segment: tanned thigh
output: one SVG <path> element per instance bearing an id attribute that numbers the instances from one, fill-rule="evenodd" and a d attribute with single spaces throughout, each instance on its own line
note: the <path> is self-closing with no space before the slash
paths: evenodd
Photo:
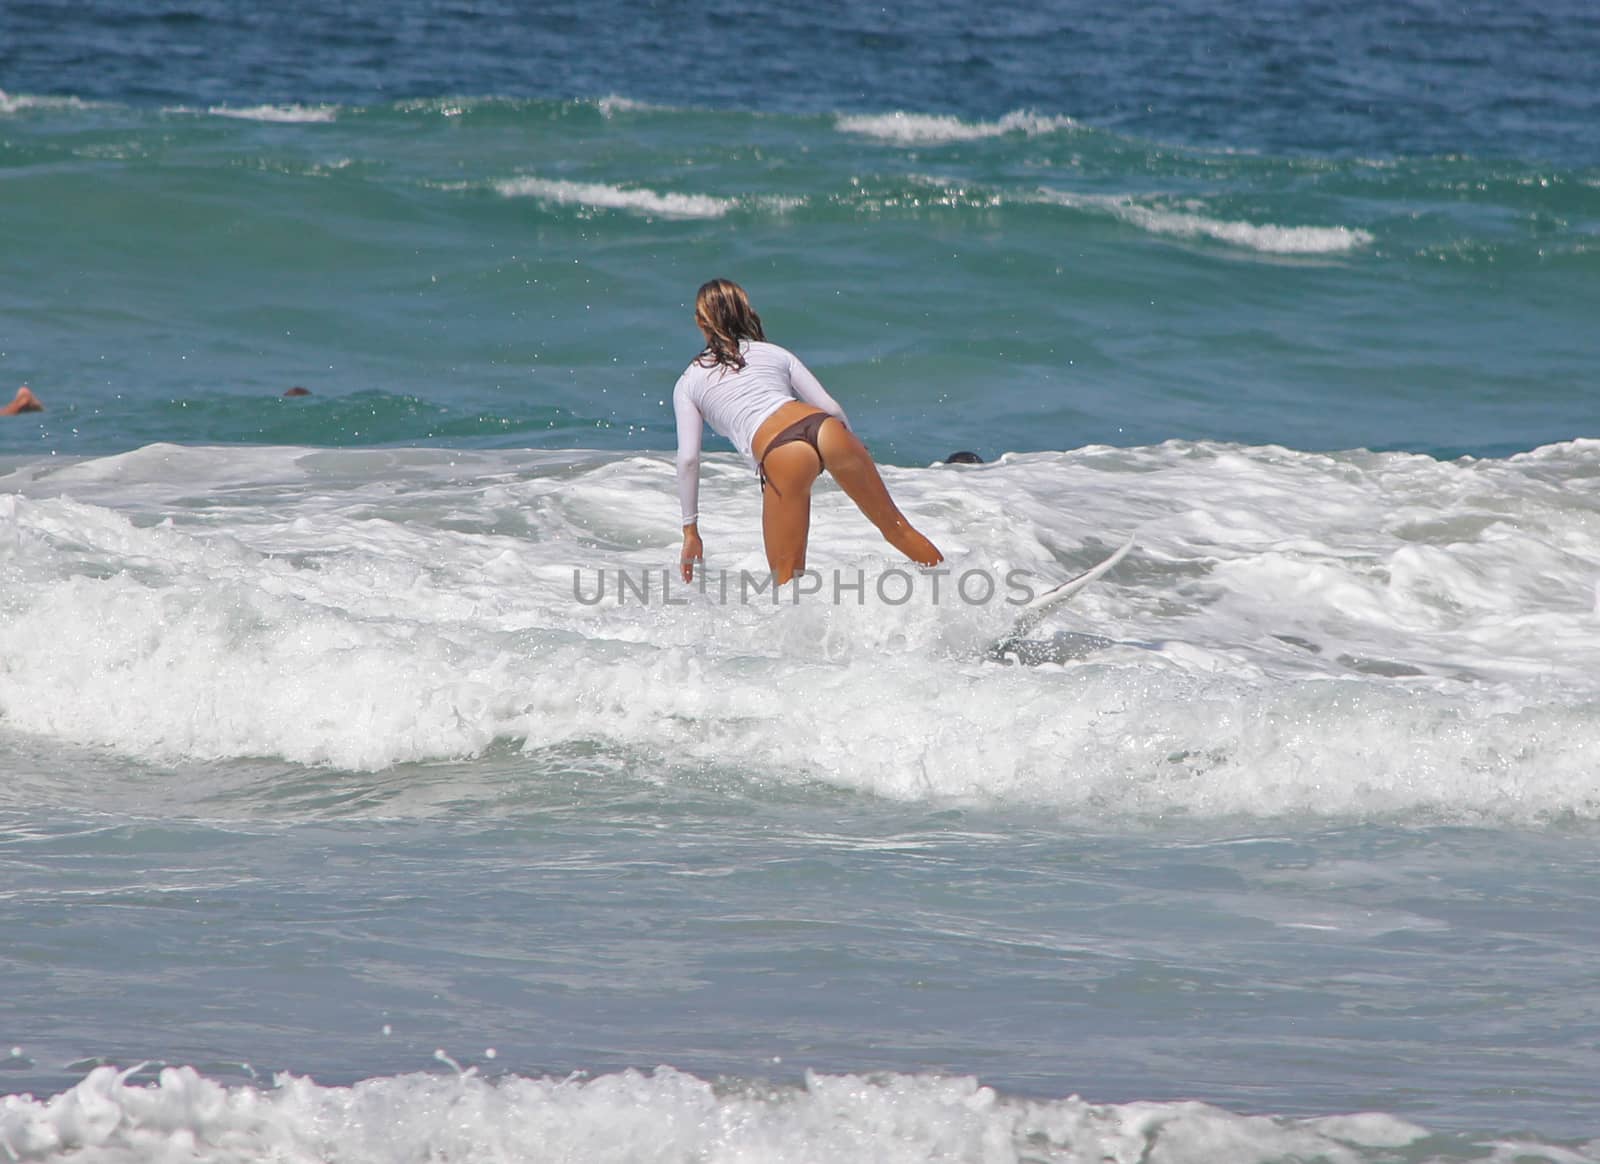
<path id="1" fill-rule="evenodd" d="M 904 520 L 892 499 L 869 452 L 861 441 L 840 421 L 832 419 L 823 423 L 818 435 L 818 441 L 827 469 L 843 490 L 880 531 Z"/>
<path id="2" fill-rule="evenodd" d="M 763 491 L 763 536 L 769 566 L 781 584 L 805 568 L 812 486 L 822 468 L 815 451 L 806 442 L 794 441 L 771 450 L 763 462 L 768 482 Z"/>

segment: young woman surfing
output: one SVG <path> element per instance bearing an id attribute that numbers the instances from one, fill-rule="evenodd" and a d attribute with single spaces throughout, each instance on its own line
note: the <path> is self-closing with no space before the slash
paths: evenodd
<path id="1" fill-rule="evenodd" d="M 673 393 L 678 445 L 677 474 L 683 526 L 681 577 L 688 583 L 704 551 L 697 525 L 700 451 L 705 422 L 728 439 L 757 467 L 763 491 L 763 536 L 769 567 L 780 585 L 805 568 L 812 484 L 825 468 L 891 545 L 919 564 L 932 567 L 944 559 L 940 551 L 905 519 L 893 502 L 867 449 L 850 429 L 844 411 L 799 359 L 782 347 L 766 342 L 761 322 L 742 287 L 728 280 L 716 279 L 704 284 L 697 293 L 695 318 L 707 345 L 679 379 Z"/>

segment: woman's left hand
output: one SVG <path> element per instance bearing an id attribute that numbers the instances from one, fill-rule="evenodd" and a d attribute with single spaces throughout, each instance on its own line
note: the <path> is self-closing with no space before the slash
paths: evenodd
<path id="1" fill-rule="evenodd" d="M 683 582 L 688 583 L 693 580 L 694 565 L 703 560 L 703 544 L 696 527 L 684 527 L 682 549 L 680 557 L 680 574 Z"/>

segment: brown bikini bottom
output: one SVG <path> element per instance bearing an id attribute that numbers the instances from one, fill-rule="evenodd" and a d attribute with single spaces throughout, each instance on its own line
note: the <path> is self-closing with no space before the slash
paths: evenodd
<path id="1" fill-rule="evenodd" d="M 831 418 L 829 413 L 819 411 L 806 416 L 781 430 L 769 443 L 758 465 L 759 481 L 764 488 L 769 482 L 764 469 L 765 460 L 777 447 L 796 441 L 805 441 L 816 451 L 820 465 L 825 468 L 825 463 L 816 437 L 823 422 Z M 779 493 L 774 485 L 774 493 Z"/>

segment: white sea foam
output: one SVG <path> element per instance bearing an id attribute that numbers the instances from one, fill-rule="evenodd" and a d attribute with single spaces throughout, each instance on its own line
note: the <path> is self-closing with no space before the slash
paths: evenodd
<path id="1" fill-rule="evenodd" d="M 100 107 L 101 103 L 88 102 L 76 97 L 59 96 L 11 95 L 0 89 L 0 115 L 8 115 L 35 110 L 79 110 Z"/>
<path id="2" fill-rule="evenodd" d="M 763 570 L 757 501 L 740 464 L 709 456 L 702 497 L 712 567 L 731 571 L 730 598 L 661 588 L 674 558 L 675 500 L 667 456 L 186 449 L 166 445 L 81 464 L 41 462 L 0 481 L 0 720 L 14 730 L 159 762 L 261 756 L 356 770 L 481 754 L 503 740 L 537 748 L 594 744 L 664 758 L 677 770 L 772 770 L 772 756 L 806 756 L 789 775 L 896 798 L 999 798 L 1111 813 L 1290 814 L 1528 820 L 1600 815 L 1600 621 L 1594 609 L 1600 550 L 1589 483 L 1600 471 L 1600 442 L 1575 442 L 1510 460 L 1446 462 L 1402 454 L 1311 455 L 1280 449 L 1178 444 L 1011 457 L 976 472 L 888 470 L 890 488 L 951 556 L 938 603 L 929 577 L 906 573 L 879 591 L 895 561 L 836 487 L 816 495 L 813 558 L 823 590 L 800 603 L 739 602 L 740 570 Z M 1003 666 L 982 656 L 1012 619 L 1003 579 L 1014 569 L 1041 585 L 1080 568 L 1129 530 L 1139 539 L 1129 560 L 1039 630 L 1042 666 Z M 962 601 L 955 580 L 974 569 L 1001 583 L 988 603 Z M 650 586 L 651 602 L 618 601 L 617 571 Z M 592 605 L 598 572 L 610 571 L 609 597 Z"/>
<path id="3" fill-rule="evenodd" d="M 1341 253 L 1370 245 L 1375 240 L 1368 231 L 1346 227 L 1289 226 L 1220 220 L 1193 213 L 1155 209 L 1125 202 L 1113 211 L 1122 219 L 1151 232 L 1185 238 L 1207 238 L 1267 253 L 1300 255 Z"/>
<path id="4" fill-rule="evenodd" d="M 603 116 L 608 118 L 620 113 L 662 111 L 670 107 L 651 104 L 614 94 L 598 99 L 596 106 Z"/>
<path id="5" fill-rule="evenodd" d="M 524 177 L 496 182 L 493 187 L 506 198 L 531 197 L 550 202 L 602 209 L 622 210 L 641 214 L 675 218 L 704 219 L 721 217 L 737 206 L 736 200 L 697 194 L 661 193 L 647 189 L 622 187 L 615 185 Z"/>
<path id="6" fill-rule="evenodd" d="M 15 1161 L 132 1164 L 155 1160 L 222 1161 L 569 1160 L 624 1164 L 713 1162 L 913 1164 L 929 1161 L 1173 1164 L 1222 1159 L 1241 1164 L 1288 1159 L 1339 1161 L 1386 1160 L 1429 1135 L 1417 1125 L 1377 1112 L 1304 1119 L 1242 1115 L 1196 1102 L 1092 1104 L 1075 1097 L 1042 1101 L 1005 1098 L 968 1077 L 809 1075 L 803 1087 L 714 1084 L 668 1067 L 595 1077 L 545 1078 L 413 1075 L 369 1079 L 348 1087 L 320 1086 L 306 1078 L 280 1076 L 272 1088 L 225 1087 L 187 1068 L 165 1068 L 150 1085 L 129 1084 L 125 1073 L 101 1066 L 69 1091 L 43 1101 L 20 1095 L 0 1098 L 0 1149 Z M 1561 1160 L 1593 1159 L 1568 1151 Z M 1530 1158 L 1540 1145 L 1519 1145 Z"/>
<path id="7" fill-rule="evenodd" d="M 1043 201 L 1075 208 L 1101 211 L 1151 233 L 1181 238 L 1204 238 L 1271 254 L 1294 255 L 1338 254 L 1372 245 L 1374 237 L 1369 231 L 1343 226 L 1287 226 L 1220 219 L 1191 208 L 1178 209 L 1145 203 L 1132 196 L 1079 195 L 1047 190 L 1040 192 Z"/>
<path id="8" fill-rule="evenodd" d="M 1046 116 L 1026 111 L 1014 111 L 995 121 L 968 122 L 951 115 L 918 114 L 901 112 L 873 115 L 839 115 L 835 126 L 843 132 L 872 137 L 903 145 L 931 145 L 978 140 L 1013 134 L 1036 136 L 1074 128 L 1076 124 L 1070 117 Z"/>
<path id="9" fill-rule="evenodd" d="M 339 113 L 337 106 L 325 105 L 269 104 L 245 107 L 212 106 L 206 111 L 213 115 L 236 119 L 276 123 L 325 123 L 335 121 Z"/>

